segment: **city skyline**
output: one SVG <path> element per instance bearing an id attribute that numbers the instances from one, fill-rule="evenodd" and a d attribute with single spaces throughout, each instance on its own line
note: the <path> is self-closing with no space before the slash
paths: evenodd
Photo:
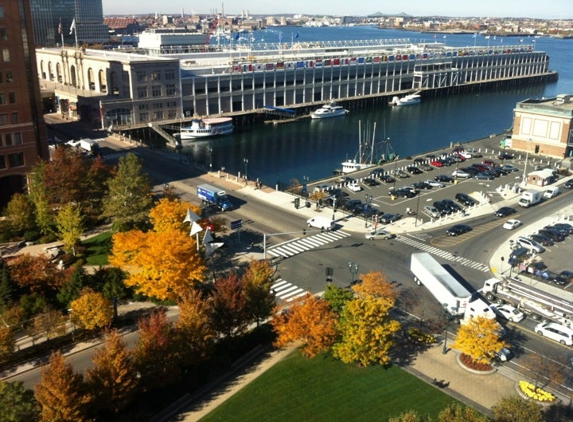
<path id="1" fill-rule="evenodd" d="M 160 3 L 150 0 L 126 0 L 119 2 L 108 0 L 103 0 L 104 15 L 124 14 L 122 15 L 154 13 L 172 15 L 180 14 L 182 9 L 186 15 L 220 13 L 223 7 L 226 15 L 240 15 L 242 11 L 247 11 L 252 15 L 302 14 L 306 15 L 353 16 L 365 16 L 379 12 L 383 14 L 394 15 L 405 13 L 412 16 L 486 17 L 502 17 L 552 19 L 573 19 L 573 3 L 569 0 L 547 0 L 543 2 L 523 2 L 519 0 L 508 0 L 501 2 L 494 0 L 484 0 L 475 3 L 465 2 L 454 2 L 443 0 L 436 0 L 432 2 L 416 1 L 400 5 L 379 3 L 373 5 L 371 1 L 359 0 L 350 4 L 343 2 L 334 4 L 327 0 L 316 0 L 311 3 L 295 0 L 288 2 L 271 4 L 257 0 L 246 0 L 240 3 L 211 2 L 206 4 L 190 4 L 181 0 L 166 0 Z"/>

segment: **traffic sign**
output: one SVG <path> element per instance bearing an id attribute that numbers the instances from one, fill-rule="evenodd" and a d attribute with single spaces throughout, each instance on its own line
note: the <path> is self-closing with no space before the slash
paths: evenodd
<path id="1" fill-rule="evenodd" d="M 236 220 L 231 222 L 231 230 L 233 230 L 238 229 L 242 227 L 242 219 L 238 220 Z"/>

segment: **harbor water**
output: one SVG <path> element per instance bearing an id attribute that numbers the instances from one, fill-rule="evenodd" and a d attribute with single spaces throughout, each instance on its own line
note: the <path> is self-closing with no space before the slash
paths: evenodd
<path id="1" fill-rule="evenodd" d="M 197 142 L 181 151 L 193 161 L 212 166 L 213 170 L 225 168 L 227 172 L 246 174 L 250 180 L 258 179 L 267 185 L 289 186 L 293 178 L 302 183 L 331 176 L 335 168 L 340 168 L 343 160 L 356 158 L 360 140 L 375 143 L 376 157 L 391 152 L 403 157 L 448 147 L 452 143 L 465 142 L 501 133 L 513 126 L 513 111 L 517 102 L 530 98 L 552 97 L 562 93 L 573 94 L 573 39 L 556 39 L 544 37 L 486 38 L 480 35 L 438 35 L 405 31 L 378 29 L 374 27 L 354 26 L 355 27 L 295 28 L 281 28 L 253 32 L 248 42 L 280 42 L 288 48 L 290 42 L 383 39 L 408 39 L 413 42 L 442 42 L 449 46 L 480 46 L 534 44 L 536 49 L 548 52 L 550 59 L 550 69 L 559 72 L 559 80 L 554 83 L 543 83 L 499 91 L 477 92 L 453 95 L 449 97 L 429 98 L 416 105 L 405 107 L 380 106 L 354 110 L 346 116 L 329 119 L 303 119 L 295 122 L 275 125 L 263 124 L 252 126 L 244 132 Z M 244 34 L 240 40 L 248 38 Z"/>

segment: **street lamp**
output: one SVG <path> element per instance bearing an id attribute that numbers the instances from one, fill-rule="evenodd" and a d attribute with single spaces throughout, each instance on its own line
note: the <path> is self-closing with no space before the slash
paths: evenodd
<path id="1" fill-rule="evenodd" d="M 248 179 L 248 172 L 247 174 L 248 164 L 249 160 L 246 158 L 243 159 L 243 160 L 245 168 L 245 171 L 244 176 L 246 182 Z"/>
<path id="2" fill-rule="evenodd" d="M 421 193 L 418 193 L 417 203 L 416 214 L 414 217 L 415 217 L 415 227 L 417 227 L 419 211 L 420 199 Z"/>
<path id="3" fill-rule="evenodd" d="M 210 172 L 212 172 L 212 155 L 213 149 L 211 148 L 209 148 L 209 160 L 210 158 L 209 162 Z"/>
<path id="4" fill-rule="evenodd" d="M 368 226 L 368 215 L 366 214 L 366 210 L 371 206 L 373 198 L 372 195 L 366 194 L 365 197 L 365 201 L 366 205 L 364 210 L 365 228 L 369 227 Z"/>
<path id="5" fill-rule="evenodd" d="M 333 203 L 332 208 L 333 206 L 333 211 L 332 220 L 335 221 L 336 204 L 336 197 L 333 198 Z"/>
<path id="6" fill-rule="evenodd" d="M 359 267 L 359 265 L 358 264 L 351 261 L 348 262 L 348 266 L 351 276 L 351 284 L 353 284 L 355 280 L 358 273 Z"/>
<path id="7" fill-rule="evenodd" d="M 444 338 L 442 354 L 447 354 L 448 349 L 447 348 L 447 347 L 448 326 L 453 317 L 449 314 L 447 305 L 445 302 L 442 306 L 442 313 L 446 319 L 446 322 L 444 328 Z"/>

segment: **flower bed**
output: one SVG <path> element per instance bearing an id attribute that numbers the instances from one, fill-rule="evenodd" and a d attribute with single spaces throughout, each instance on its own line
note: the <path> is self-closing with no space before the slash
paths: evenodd
<path id="1" fill-rule="evenodd" d="M 556 398 L 554 395 L 540 388 L 536 387 L 532 384 L 528 382 L 524 381 L 519 381 L 519 388 L 522 393 L 528 398 L 541 402 L 554 402 Z"/>
<path id="2" fill-rule="evenodd" d="M 468 368 L 471 369 L 475 371 L 482 371 L 486 372 L 491 371 L 494 369 L 490 364 L 484 364 L 475 362 L 470 356 L 462 353 L 459 358 L 460 362 Z"/>
<path id="3" fill-rule="evenodd" d="M 436 340 L 434 336 L 430 334 L 424 332 L 417 328 L 412 327 L 408 329 L 408 333 L 411 339 L 416 342 L 428 344 L 431 344 L 436 342 Z"/>

